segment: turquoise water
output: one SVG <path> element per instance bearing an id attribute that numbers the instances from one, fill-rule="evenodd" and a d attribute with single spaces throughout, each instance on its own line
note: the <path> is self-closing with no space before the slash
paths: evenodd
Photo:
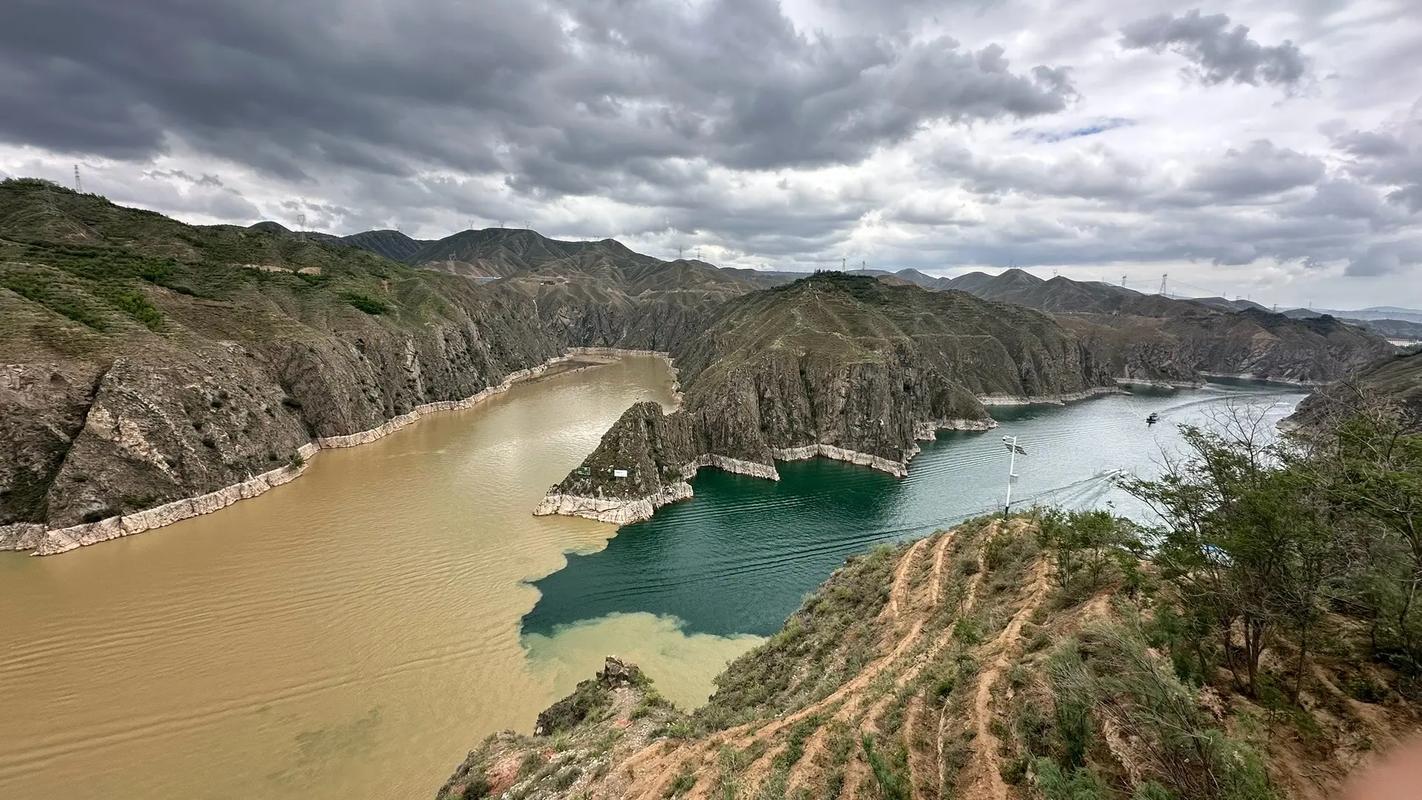
<path id="1" fill-rule="evenodd" d="M 567 567 L 534 583 L 542 598 L 524 620 L 524 633 L 546 634 L 574 623 L 616 614 L 642 612 L 675 618 L 691 633 L 770 635 L 845 558 L 880 543 L 916 538 L 957 521 L 1002 508 L 1009 459 L 1001 437 L 1016 434 L 1027 455 L 1018 456 L 1013 508 L 1025 508 L 1035 503 L 1079 507 L 1110 507 L 1125 515 L 1143 519 L 1149 513 L 1110 481 L 1117 469 L 1140 475 L 1155 474 L 1166 455 L 1180 450 L 1179 424 L 1217 425 L 1222 414 L 1237 406 L 1262 414 L 1268 431 L 1305 396 L 1295 389 L 1257 384 L 1221 384 L 1172 393 L 1149 391 L 1103 397 L 1066 406 L 1040 406 L 996 410 L 1000 426 L 988 432 L 944 433 L 912 461 L 908 477 L 901 480 L 870 469 L 822 459 L 778 464 L 782 481 L 772 482 L 705 469 L 694 481 L 695 498 L 659 510 L 652 520 L 624 527 L 601 552 L 570 555 Z M 1144 420 L 1151 411 L 1159 413 L 1161 422 L 1148 428 Z"/>

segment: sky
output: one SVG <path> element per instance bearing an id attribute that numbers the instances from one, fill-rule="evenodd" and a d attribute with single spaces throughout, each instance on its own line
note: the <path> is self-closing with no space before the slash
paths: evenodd
<path id="1" fill-rule="evenodd" d="M 529 227 L 561 239 L 615 238 L 656 257 L 695 256 L 725 266 L 803 271 L 847 264 L 947 275 L 1012 267 L 1156 290 L 1165 274 L 1172 294 L 1243 296 L 1262 303 L 1337 308 L 1422 303 L 1422 0 L 1215 0 L 1204 6 L 1147 0 L 584 0 L 302 0 L 5 0 L 0 15 L 0 176 L 35 176 L 70 185 L 78 163 L 85 190 L 195 223 L 278 222 L 341 234 L 382 227 L 433 239 L 470 227 Z"/>

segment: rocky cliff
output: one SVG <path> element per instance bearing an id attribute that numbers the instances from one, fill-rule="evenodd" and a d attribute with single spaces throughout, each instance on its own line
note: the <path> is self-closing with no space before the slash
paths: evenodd
<path id="1" fill-rule="evenodd" d="M 183 510 L 173 503 L 218 493 L 229 502 L 301 463 L 298 451 L 307 444 L 363 441 L 418 413 L 476 398 L 580 345 L 664 346 L 665 335 L 685 335 L 707 308 L 739 290 L 732 282 L 711 293 L 698 284 L 679 294 L 677 277 L 685 269 L 642 257 L 630 260 L 627 274 L 606 277 L 580 295 L 543 282 L 480 284 L 461 276 L 417 270 L 364 251 L 271 227 L 192 226 L 36 181 L 12 180 L 0 184 L 0 431 L 7 449 L 0 461 L 0 546 L 57 549 L 151 526 Z M 48 532 L 101 524 L 78 531 L 50 537 Z M 662 270 L 672 278 L 656 285 Z"/>
<path id="2" fill-rule="evenodd" d="M 921 441 L 942 429 L 984 429 L 994 425 L 980 397 L 995 402 L 1059 401 L 1111 390 L 1109 376 L 1077 339 L 1046 316 L 1027 309 L 983 301 L 958 292 L 931 292 L 912 285 L 890 286 L 869 277 L 823 273 L 785 286 L 746 294 L 717 307 L 714 323 L 672 351 L 684 385 L 685 408 L 664 418 L 654 406 L 629 409 L 586 462 L 551 491 L 536 513 L 565 513 L 618 522 L 645 518 L 658 506 L 690 495 L 689 480 L 700 466 L 715 465 L 735 472 L 775 478 L 775 461 L 823 456 L 857 463 L 903 476 Z"/>
<path id="3" fill-rule="evenodd" d="M 1292 423 L 1306 426 L 1322 424 L 1332 416 L 1352 413 L 1364 407 L 1381 405 L 1396 407 L 1406 430 L 1422 431 L 1422 350 L 1412 350 L 1380 359 L 1349 378 L 1320 388 L 1303 401 L 1290 419 Z"/>
<path id="4" fill-rule="evenodd" d="M 1195 384 L 1211 376 L 1222 375 L 1314 385 L 1341 379 L 1391 351 L 1391 346 L 1376 334 L 1328 316 L 1297 320 L 1250 304 L 1235 308 L 1141 293 L 1107 283 L 1074 281 L 1060 276 L 1045 281 L 1021 270 L 1010 270 L 995 276 L 976 273 L 936 281 L 936 288 L 963 290 L 981 297 L 1045 310 L 1084 340 L 1098 362 L 1107 365 L 1115 378 Z"/>

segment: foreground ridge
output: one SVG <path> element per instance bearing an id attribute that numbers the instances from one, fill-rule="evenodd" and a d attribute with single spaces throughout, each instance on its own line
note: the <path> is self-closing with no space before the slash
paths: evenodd
<path id="1" fill-rule="evenodd" d="M 1133 710 L 1152 690 L 1190 707 L 1184 713 L 1199 732 L 1263 759 L 1275 796 L 1322 797 L 1370 747 L 1397 741 L 1419 720 L 1409 705 L 1357 703 L 1338 690 L 1346 663 L 1320 660 L 1303 706 L 1314 708 L 1305 734 L 1255 737 L 1246 720 L 1269 712 L 1254 700 L 1211 684 L 1192 690 L 1173 677 L 1169 658 L 1148 644 L 1143 631 L 1160 608 L 1158 599 L 1111 581 L 1084 592 L 1063 583 L 1032 516 L 973 521 L 909 544 L 853 558 L 824 584 L 768 643 L 729 664 L 708 704 L 689 715 L 665 702 L 640 670 L 609 655 L 603 670 L 538 717 L 535 736 L 497 733 L 470 754 L 436 796 L 441 800 L 457 798 L 967 798 L 997 800 L 1042 796 L 1081 764 L 1128 796 L 1136 788 L 1163 781 L 1154 736 L 1165 735 L 1141 725 Z M 1109 681 L 1133 687 L 1125 693 L 1090 697 Z M 1366 729 L 1370 745 L 1353 732 Z"/>

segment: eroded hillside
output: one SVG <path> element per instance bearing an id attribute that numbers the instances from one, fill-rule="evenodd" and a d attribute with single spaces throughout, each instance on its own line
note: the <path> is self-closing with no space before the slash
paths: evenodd
<path id="1" fill-rule="evenodd" d="M 1343 776 L 1375 751 L 1384 751 L 1418 726 L 1417 707 L 1393 689 L 1398 675 L 1340 645 L 1316 656 L 1296 704 L 1279 687 L 1247 695 L 1223 672 L 1192 675 L 1193 644 L 1181 628 L 1172 596 L 1148 565 L 1086 549 L 1066 563 L 1033 517 L 976 521 L 891 550 L 882 549 L 852 560 L 825 583 L 770 642 L 729 664 L 708 704 L 688 715 L 666 704 L 642 674 L 610 658 L 606 670 L 538 718 L 538 735 L 498 734 L 473 751 L 440 792 L 438 798 L 972 798 L 1322 798 L 1334 796 Z M 1272 687 L 1286 686 L 1290 652 L 1280 650 L 1267 663 Z"/>
<path id="2" fill-rule="evenodd" d="M 710 465 L 761 477 L 777 477 L 774 461 L 823 455 L 903 475 L 922 441 L 944 428 L 983 429 L 994 425 L 985 405 L 994 402 L 1059 402 L 1115 389 L 1108 372 L 1097 364 L 1079 340 L 1046 315 L 1025 308 L 980 300 L 965 294 L 889 285 L 868 277 L 830 273 L 804 278 L 790 285 L 744 294 L 719 305 L 709 326 L 672 350 L 686 394 L 685 409 L 661 421 L 650 408 L 629 409 L 586 462 L 551 492 L 541 510 L 623 522 L 648 516 L 656 506 L 690 495 L 688 481 L 699 467 Z"/>
<path id="3" fill-rule="evenodd" d="M 10 179 L 0 184 L 0 434 L 8 449 L 0 458 L 0 546 L 52 552 L 125 532 L 125 516 L 216 492 L 232 494 L 202 506 L 209 510 L 256 490 L 269 473 L 274 481 L 300 469 L 311 442 L 357 437 L 430 404 L 463 402 L 580 345 L 658 348 L 704 325 L 708 308 L 748 287 L 706 265 L 672 265 L 607 244 L 598 259 L 539 265 L 539 275 L 493 284 L 416 268 L 317 235 L 292 233 L 279 226 L 194 226 L 39 181 Z M 51 537 L 51 532 L 104 522 L 108 527 Z M 524 231 L 534 250 L 543 237 Z M 698 277 L 710 270 L 713 292 Z M 498 240 L 482 252 L 500 253 Z"/>

